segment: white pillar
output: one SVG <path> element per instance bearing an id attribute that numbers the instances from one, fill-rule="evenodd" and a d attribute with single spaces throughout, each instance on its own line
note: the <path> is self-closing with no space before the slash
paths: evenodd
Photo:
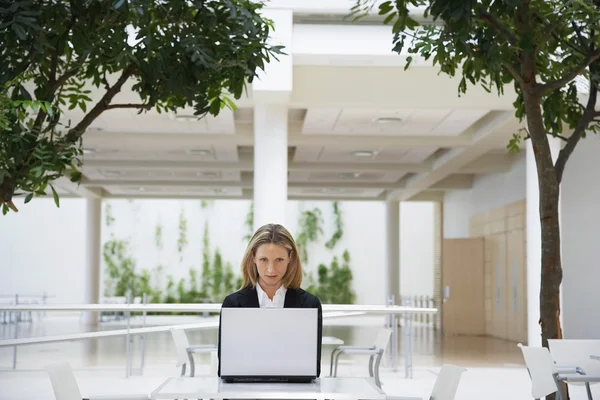
<path id="1" fill-rule="evenodd" d="M 385 295 L 387 300 L 390 296 L 394 296 L 395 304 L 400 304 L 400 205 L 398 201 L 386 201 L 386 215 L 385 213 L 386 222 L 386 291 Z"/>
<path id="2" fill-rule="evenodd" d="M 101 254 L 101 211 L 102 199 L 87 199 L 86 238 L 86 250 L 85 283 L 84 302 L 87 304 L 98 304 L 100 300 L 100 276 Z M 84 315 L 84 323 L 94 326 L 98 324 L 98 312 L 86 312 Z"/>
<path id="3" fill-rule="evenodd" d="M 288 104 L 292 88 L 293 65 L 291 56 L 292 52 L 292 41 L 293 15 L 291 10 L 285 10 L 265 9 L 262 16 L 273 21 L 274 29 L 268 42 L 273 45 L 283 45 L 286 55 L 278 55 L 278 60 L 272 59 L 270 63 L 266 65 L 264 71 L 259 71 L 258 76 L 253 82 L 254 118 L 254 225 L 255 229 L 267 223 L 277 223 L 285 225 L 287 196 L 288 156 Z"/>
<path id="4" fill-rule="evenodd" d="M 287 118 L 288 110 L 286 105 L 272 104 L 259 104 L 254 107 L 254 128 L 255 132 L 254 159 L 254 229 L 268 223 L 276 223 L 285 225 L 288 175 Z"/>
<path id="5" fill-rule="evenodd" d="M 527 257 L 527 314 L 528 346 L 541 346 L 541 327 L 539 323 L 540 313 L 541 264 L 541 229 L 539 207 L 539 194 L 538 177 L 535 159 L 531 140 L 527 140 L 526 147 L 526 232 L 527 247 L 526 251 Z M 561 143 L 559 138 L 548 137 L 553 159 L 555 161 L 561 149 Z"/>

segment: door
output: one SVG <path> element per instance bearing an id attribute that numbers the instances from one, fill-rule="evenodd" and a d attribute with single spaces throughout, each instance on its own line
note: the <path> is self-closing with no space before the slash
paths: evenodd
<path id="1" fill-rule="evenodd" d="M 467 239 L 444 239 L 442 249 L 442 287 L 443 291 L 442 316 L 442 330 L 444 335 L 485 335 L 484 288 L 484 238 L 469 238 Z"/>
<path id="2" fill-rule="evenodd" d="M 491 328 L 491 336 L 502 339 L 507 339 L 508 335 L 508 313 L 509 301 L 508 297 L 509 293 L 507 285 L 506 250 L 506 233 L 501 233 L 492 235 L 487 238 L 491 241 L 490 251 L 491 249 L 491 271 L 492 289 Z"/>
<path id="3" fill-rule="evenodd" d="M 527 296 L 526 261 L 524 245 L 524 229 L 511 230 L 507 235 L 507 273 L 507 286 L 509 290 L 508 325 L 508 335 L 507 339 L 516 342 L 527 343 Z"/>

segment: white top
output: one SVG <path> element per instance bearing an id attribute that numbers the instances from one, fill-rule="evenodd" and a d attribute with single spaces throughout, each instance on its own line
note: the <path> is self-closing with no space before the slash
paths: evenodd
<path id="1" fill-rule="evenodd" d="M 386 400 L 386 394 L 374 385 L 371 378 L 320 378 L 311 383 L 296 384 L 276 383 L 226 383 L 215 377 L 173 377 L 168 379 L 150 395 L 150 399 L 180 399 L 184 398 L 213 399 L 281 399 L 292 400 L 311 399 L 322 400 L 326 399 L 335 400 L 353 400 L 357 399 L 374 400 Z"/>
<path id="2" fill-rule="evenodd" d="M 284 308 L 285 297 L 287 290 L 283 285 L 278 289 L 273 297 L 272 301 L 257 282 L 256 287 L 258 298 L 260 308 Z"/>

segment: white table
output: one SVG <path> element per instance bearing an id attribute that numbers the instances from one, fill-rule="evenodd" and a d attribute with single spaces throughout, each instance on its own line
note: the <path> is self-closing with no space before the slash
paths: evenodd
<path id="1" fill-rule="evenodd" d="M 322 339 L 322 345 L 334 345 L 339 346 L 344 344 L 344 342 L 343 340 L 336 337 L 328 336 L 323 336 Z"/>
<path id="2" fill-rule="evenodd" d="M 216 400 L 229 399 L 274 399 L 297 400 L 313 399 L 318 400 L 386 400 L 386 394 L 375 385 L 370 378 L 320 378 L 311 383 L 226 383 L 217 377 L 170 377 L 164 383 L 151 393 L 150 399 L 154 400 L 167 399 L 212 399 Z"/>

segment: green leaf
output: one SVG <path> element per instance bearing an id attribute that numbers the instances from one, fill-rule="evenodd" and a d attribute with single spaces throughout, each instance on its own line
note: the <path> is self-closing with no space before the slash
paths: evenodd
<path id="1" fill-rule="evenodd" d="M 48 185 L 50 186 L 53 194 L 54 201 L 57 207 L 60 207 L 59 196 L 52 184 Z"/>
<path id="2" fill-rule="evenodd" d="M 34 195 L 33 193 L 29 193 L 26 197 L 24 201 L 25 204 L 29 203 L 32 199 Z"/>

